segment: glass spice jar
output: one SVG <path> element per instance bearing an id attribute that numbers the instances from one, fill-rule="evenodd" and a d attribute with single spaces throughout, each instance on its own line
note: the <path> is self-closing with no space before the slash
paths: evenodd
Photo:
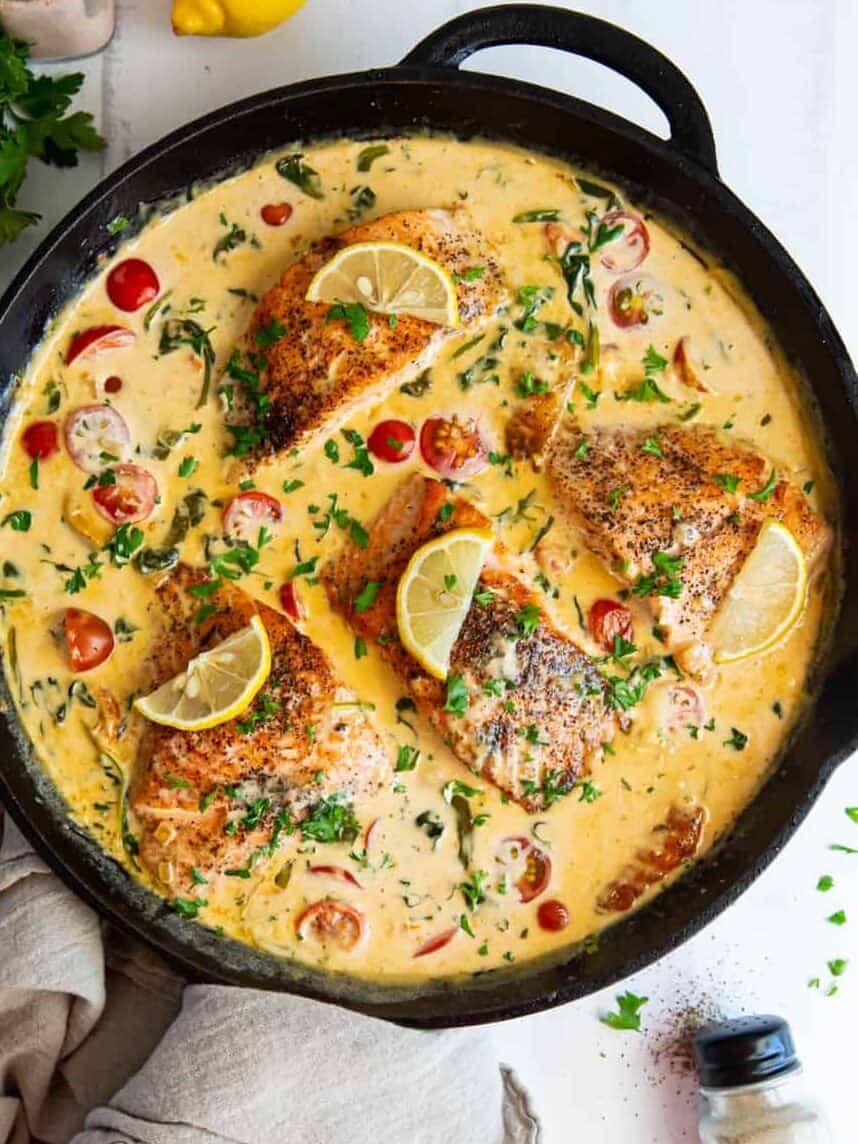
<path id="1" fill-rule="evenodd" d="M 94 54 L 106 47 L 112 38 L 116 22 L 115 0 L 0 0 L 0 21 L 7 34 L 30 45 L 33 59 L 48 60 L 74 59 Z"/>
<path id="2" fill-rule="evenodd" d="M 761 1015 L 735 1019 L 706 1026 L 695 1037 L 694 1054 L 702 1092 L 707 1106 L 699 1125 L 701 1144 L 831 1144 L 832 1138 L 824 1114 L 802 1093 L 801 1068 L 787 1022 L 776 1016 Z"/>

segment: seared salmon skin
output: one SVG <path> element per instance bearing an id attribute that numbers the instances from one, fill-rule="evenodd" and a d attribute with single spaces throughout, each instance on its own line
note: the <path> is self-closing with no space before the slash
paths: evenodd
<path id="1" fill-rule="evenodd" d="M 280 613 L 254 601 L 236 586 L 226 584 L 208 599 L 218 610 L 197 626 L 190 621 L 200 602 L 186 591 L 203 580 L 203 574 L 181 567 L 157 589 L 158 622 L 161 634 L 153 649 L 153 688 L 183 669 L 193 656 L 220 643 L 259 615 L 267 631 L 273 659 L 269 679 L 245 714 L 209 730 L 186 732 L 148 723 L 141 738 L 137 769 L 129 790 L 128 808 L 139 826 L 139 859 L 156 879 L 178 897 L 190 890 L 192 869 L 206 877 L 246 870 L 275 855 L 278 842 L 326 799 L 342 803 L 378 792 L 392 773 L 389 753 L 352 691 L 340 684 L 326 655 Z"/>
<path id="2" fill-rule="evenodd" d="M 489 244 L 463 208 L 452 210 L 412 210 L 386 215 L 319 241 L 300 259 L 289 266 L 258 304 L 245 339 L 227 372 L 227 384 L 238 395 L 226 417 L 237 436 L 238 453 L 252 463 L 307 444 L 340 427 L 357 409 L 376 402 L 427 367 L 444 341 L 456 331 L 406 314 L 393 321 L 385 314 L 367 313 L 368 329 L 360 338 L 344 319 L 331 320 L 329 303 L 307 301 L 305 295 L 316 272 L 343 247 L 357 243 L 388 241 L 411 246 L 439 264 L 455 282 L 461 330 L 474 329 L 492 318 L 507 295 L 499 264 Z"/>
<path id="3" fill-rule="evenodd" d="M 770 462 L 749 447 L 723 438 L 714 428 L 665 425 L 655 429 L 596 429 L 586 435 L 564 429 L 551 446 L 546 468 L 557 499 L 592 550 L 639 595 L 647 598 L 668 649 L 682 658 L 685 669 L 703 674 L 708 666 L 707 628 L 754 544 L 766 518 L 779 520 L 793 533 L 812 567 L 830 543 L 830 530 L 810 506 L 801 491 L 775 472 Z"/>
<path id="4" fill-rule="evenodd" d="M 490 527 L 490 522 L 479 510 L 435 480 L 417 475 L 406 480 L 372 523 L 366 550 L 349 549 L 323 567 L 322 579 L 333 607 L 346 618 L 356 633 L 374 643 L 408 687 L 416 703 L 462 762 L 531 812 L 542 810 L 571 789 L 601 755 L 602 746 L 612 738 L 617 724 L 606 700 L 606 687 L 593 661 L 549 619 L 536 593 L 509 567 L 509 556 L 497 541 L 482 571 L 475 595 L 453 648 L 447 683 L 430 676 L 399 642 L 396 618 L 396 586 L 411 556 L 424 543 L 452 529 Z M 355 603 L 371 582 L 374 598 L 370 606 Z"/>

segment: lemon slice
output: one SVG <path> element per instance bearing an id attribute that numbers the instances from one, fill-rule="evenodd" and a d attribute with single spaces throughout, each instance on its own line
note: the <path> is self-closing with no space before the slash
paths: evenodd
<path id="1" fill-rule="evenodd" d="M 414 554 L 400 580 L 397 591 L 396 611 L 399 634 L 405 648 L 434 678 L 445 679 L 448 672 L 450 653 L 467 614 L 484 560 L 493 539 L 490 530 L 474 529 L 454 530 L 423 545 Z"/>
<path id="2" fill-rule="evenodd" d="M 185 731 L 208 729 L 228 721 L 245 711 L 269 675 L 271 664 L 271 652 L 268 637 L 262 621 L 255 614 L 250 623 L 215 647 L 193 658 L 184 670 L 150 694 L 135 701 L 135 708 L 153 722 Z"/>
<path id="3" fill-rule="evenodd" d="M 380 241 L 354 244 L 343 248 L 318 271 L 311 282 L 306 295 L 308 301 L 338 303 L 361 303 L 368 310 L 385 314 L 408 315 L 444 326 L 455 327 L 459 324 L 458 304 L 455 286 L 449 274 L 436 262 L 409 246 L 397 242 Z"/>
<path id="4" fill-rule="evenodd" d="M 755 546 L 736 577 L 710 629 L 710 639 L 715 661 L 721 663 L 736 661 L 766 650 L 778 642 L 795 624 L 803 608 L 807 585 L 807 570 L 804 555 L 793 534 L 780 522 L 769 520 L 764 523 Z"/>

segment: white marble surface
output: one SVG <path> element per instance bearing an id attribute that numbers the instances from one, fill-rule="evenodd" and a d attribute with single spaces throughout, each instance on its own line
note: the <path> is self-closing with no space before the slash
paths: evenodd
<path id="1" fill-rule="evenodd" d="M 613 1032 L 597 1022 L 614 992 L 496 1028 L 498 1051 L 530 1084 L 545 1125 L 545 1144 L 662 1144 L 695 1139 L 694 1085 L 659 1058 L 658 1047 L 685 1008 L 701 1005 L 726 1012 L 773 1011 L 789 1016 L 807 1069 L 807 1079 L 829 1109 L 839 1144 L 858 1140 L 851 1047 L 858 995 L 858 857 L 832 853 L 826 847 L 835 840 L 858 846 L 858 828 L 844 814 L 844 806 L 858 804 L 858 771 L 854 761 L 843 766 L 787 850 L 739 902 L 692 942 L 627 984 L 648 997 L 642 1035 Z M 858 258 L 858 160 L 854 145 L 854 110 L 858 93 L 854 46 L 858 40 L 858 6 L 851 0 L 618 0 L 581 0 L 581 7 L 625 25 L 670 54 L 695 83 L 712 115 L 723 177 L 783 240 L 824 297 L 854 355 L 858 354 L 858 313 L 854 306 L 854 267 Z M 34 172 L 21 199 L 54 222 L 104 173 L 175 126 L 239 97 L 287 82 L 394 62 L 442 20 L 478 4 L 441 0 L 311 0 L 293 20 L 262 41 L 175 41 L 168 32 L 169 0 L 120 0 L 120 28 L 108 53 L 88 62 L 83 104 L 95 112 L 110 147 L 72 173 Z M 578 93 L 659 131 L 663 119 L 644 96 L 600 67 L 534 48 L 504 48 L 484 53 L 469 65 Z M 853 958 L 837 996 L 828 999 L 805 985 L 833 957 Z M 0 287 L 4 286 L 40 236 L 36 233 L 0 253 Z M 825 923 L 825 916 L 841 906 L 856 916 L 842 929 Z M 834 874 L 837 888 L 825 896 L 814 891 L 819 874 Z"/>

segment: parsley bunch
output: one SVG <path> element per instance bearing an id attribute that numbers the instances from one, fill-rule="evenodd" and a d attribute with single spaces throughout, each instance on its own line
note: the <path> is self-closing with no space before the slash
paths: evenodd
<path id="1" fill-rule="evenodd" d="M 23 229 L 38 222 L 41 216 L 31 211 L 16 209 L 17 197 L 25 178 L 30 157 L 60 168 L 76 166 L 78 150 L 100 150 L 105 142 L 94 128 L 91 115 L 80 111 L 68 114 L 70 103 L 84 81 L 83 73 L 73 73 L 55 77 L 34 75 L 27 66 L 29 51 L 27 45 L 6 35 L 0 24 L 0 246 L 17 238 Z"/>

